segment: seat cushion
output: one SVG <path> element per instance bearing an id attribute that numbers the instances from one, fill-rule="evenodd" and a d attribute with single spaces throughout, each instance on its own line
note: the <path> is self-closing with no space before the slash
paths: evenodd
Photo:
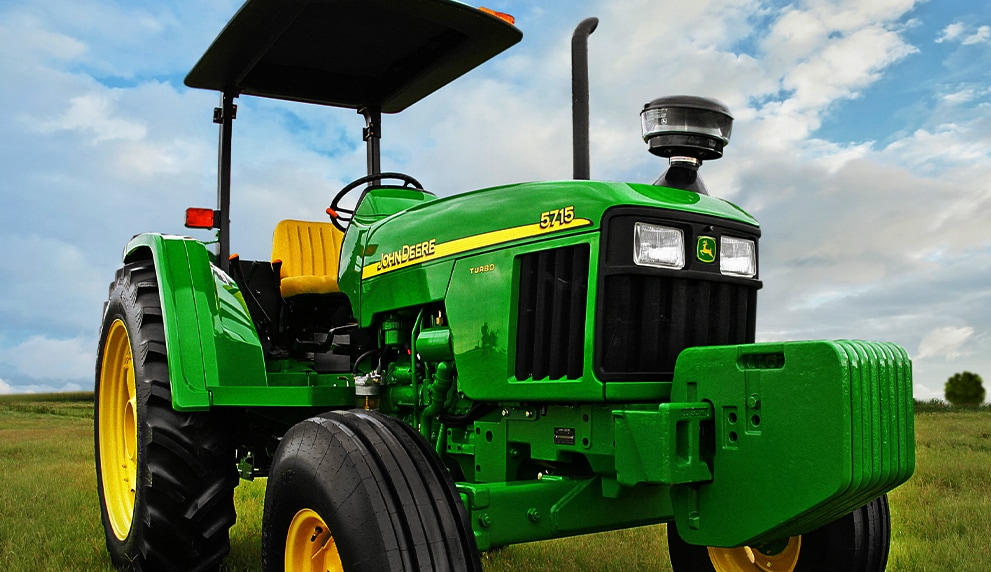
<path id="1" fill-rule="evenodd" d="M 340 252 L 344 234 L 331 223 L 312 222 L 293 220 L 283 220 L 277 225 L 273 235 L 272 261 L 281 261 L 280 279 L 280 287 L 283 298 L 301 294 L 323 294 L 339 292 L 338 275 Z"/>

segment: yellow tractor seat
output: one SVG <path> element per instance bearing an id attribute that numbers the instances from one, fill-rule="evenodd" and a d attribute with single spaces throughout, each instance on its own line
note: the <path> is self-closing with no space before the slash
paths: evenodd
<path id="1" fill-rule="evenodd" d="M 340 292 L 338 281 L 339 258 L 344 234 L 331 223 L 284 220 L 277 224 L 273 237 L 272 262 L 281 261 L 280 280 L 281 297 L 286 298 L 302 294 L 324 294 Z"/>

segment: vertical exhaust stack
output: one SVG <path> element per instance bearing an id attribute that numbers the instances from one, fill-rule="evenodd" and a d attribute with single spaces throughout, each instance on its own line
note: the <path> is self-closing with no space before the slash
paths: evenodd
<path id="1" fill-rule="evenodd" d="M 590 180 L 589 135 L 589 102 L 588 67 L 588 38 L 595 30 L 598 24 L 598 19 L 593 16 L 580 22 L 573 33 L 572 42 L 572 92 L 573 114 L 573 179 L 578 180 Z"/>

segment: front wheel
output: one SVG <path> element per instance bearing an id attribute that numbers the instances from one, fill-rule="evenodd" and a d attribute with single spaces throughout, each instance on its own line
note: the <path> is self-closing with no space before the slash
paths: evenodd
<path id="1" fill-rule="evenodd" d="M 262 527 L 262 555 L 265 572 L 307 572 L 344 571 L 349 572 L 482 571 L 473 533 L 451 477 L 429 445 L 407 424 L 374 412 L 358 410 L 347 412 L 334 412 L 300 422 L 289 430 L 276 450 L 267 486 Z"/>
<path id="2" fill-rule="evenodd" d="M 886 494 L 849 514 L 807 534 L 764 545 L 726 549 L 691 545 L 681 539 L 673 523 L 668 523 L 668 544 L 673 570 L 677 572 L 883 572 L 886 566 L 890 542 L 890 514 Z"/>

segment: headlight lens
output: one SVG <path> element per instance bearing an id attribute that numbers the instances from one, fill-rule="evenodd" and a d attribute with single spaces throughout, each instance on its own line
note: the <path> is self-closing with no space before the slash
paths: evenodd
<path id="1" fill-rule="evenodd" d="M 637 265 L 677 269 L 684 268 L 685 261 L 684 232 L 679 229 L 638 222 L 634 228 L 634 260 Z"/>
<path id="2" fill-rule="evenodd" d="M 751 278 L 755 276 L 757 271 L 756 256 L 756 250 L 754 241 L 735 237 L 723 236 L 721 240 L 720 251 L 720 272 L 725 275 L 741 276 Z"/>

